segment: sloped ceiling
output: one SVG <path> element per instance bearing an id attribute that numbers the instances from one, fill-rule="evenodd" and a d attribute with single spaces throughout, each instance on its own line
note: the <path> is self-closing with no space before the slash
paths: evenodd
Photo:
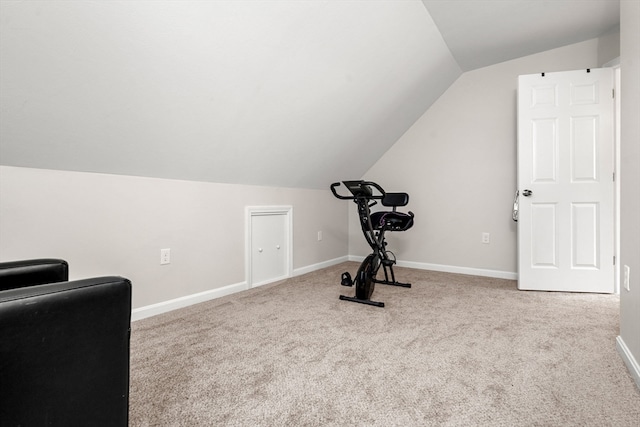
<path id="1" fill-rule="evenodd" d="M 620 19 L 619 0 L 422 0 L 457 62 L 464 71 L 482 67 L 598 37 L 619 25 Z"/>
<path id="2" fill-rule="evenodd" d="M 0 1 L 0 164 L 7 165 L 230 183 L 325 189 L 332 181 L 360 177 L 466 69 L 568 44 L 596 36 L 609 21 L 596 25 L 582 15 L 583 3 L 612 3 L 600 1 L 457 1 L 435 2 L 415 0 L 403 1 L 129 1 Z M 508 25 L 500 32 L 495 27 L 495 11 L 505 12 L 504 3 L 520 3 L 529 16 L 542 3 L 567 3 L 562 19 L 546 28 L 547 43 L 532 42 L 530 34 Z M 484 33 L 486 44 L 467 49 Z M 507 48 L 499 40 L 506 35 L 516 44 Z M 472 12 L 461 3 L 486 4 Z M 603 9 L 590 9 L 590 18 Z M 579 31 L 587 23 L 591 31 Z"/>

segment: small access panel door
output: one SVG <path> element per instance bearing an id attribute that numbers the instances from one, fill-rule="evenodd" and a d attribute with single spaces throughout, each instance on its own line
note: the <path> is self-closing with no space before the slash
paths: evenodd
<path id="1" fill-rule="evenodd" d="M 250 287 L 258 286 L 291 277 L 291 212 L 289 208 L 284 209 L 268 208 L 250 208 L 248 217 L 249 227 L 248 231 L 249 237 L 249 246 L 248 250 L 249 260 L 248 282 Z"/>

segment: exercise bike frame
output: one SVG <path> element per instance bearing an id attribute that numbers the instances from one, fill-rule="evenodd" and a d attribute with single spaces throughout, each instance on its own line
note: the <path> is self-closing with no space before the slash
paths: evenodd
<path id="1" fill-rule="evenodd" d="M 386 194 L 383 188 L 374 182 L 368 181 L 342 181 L 353 195 L 349 196 L 340 195 L 335 189 L 342 184 L 339 182 L 331 184 L 331 190 L 335 197 L 344 200 L 352 200 L 356 203 L 361 227 L 366 240 L 373 252 L 362 262 L 356 274 L 355 283 L 348 273 L 344 273 L 342 279 L 342 285 L 347 286 L 356 285 L 356 297 L 350 297 L 341 295 L 339 299 L 381 307 L 385 307 L 383 302 L 374 301 L 370 299 L 374 289 L 375 283 L 410 288 L 412 284 L 397 282 L 392 266 L 396 263 L 395 254 L 392 259 L 389 255 L 393 253 L 386 250 L 385 234 L 387 227 L 383 226 L 376 230 L 371 220 L 371 207 L 377 204 L 377 200 L 382 200 Z M 381 265 L 383 268 L 385 279 L 381 280 L 376 277 Z M 379 194 L 372 192 L 373 187 Z M 413 219 L 413 214 L 409 213 Z"/>

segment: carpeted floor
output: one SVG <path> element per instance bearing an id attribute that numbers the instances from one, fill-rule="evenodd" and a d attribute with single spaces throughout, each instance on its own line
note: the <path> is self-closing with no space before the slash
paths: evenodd
<path id="1" fill-rule="evenodd" d="M 131 346 L 130 426 L 640 426 L 640 393 L 616 351 L 619 303 L 618 296 L 517 291 L 515 281 L 397 268 L 397 279 L 413 283 L 412 289 L 376 285 L 373 299 L 386 302 L 385 309 L 337 300 L 339 294 L 353 295 L 353 289 L 339 286 L 342 271 L 356 272 L 357 263 L 347 263 L 133 323 Z"/>

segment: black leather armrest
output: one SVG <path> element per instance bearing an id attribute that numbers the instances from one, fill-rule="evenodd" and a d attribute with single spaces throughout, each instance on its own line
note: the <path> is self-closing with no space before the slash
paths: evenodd
<path id="1" fill-rule="evenodd" d="M 131 303 L 131 283 L 123 277 L 100 277 L 89 279 L 12 289 L 0 292 L 0 426 L 59 426 L 126 427 L 128 422 L 129 353 Z"/>
<path id="2" fill-rule="evenodd" d="M 66 261 L 59 259 L 35 259 L 6 262 L 0 263 L 0 291 L 37 285 L 48 283 L 63 282 L 67 281 L 69 269 Z"/>

